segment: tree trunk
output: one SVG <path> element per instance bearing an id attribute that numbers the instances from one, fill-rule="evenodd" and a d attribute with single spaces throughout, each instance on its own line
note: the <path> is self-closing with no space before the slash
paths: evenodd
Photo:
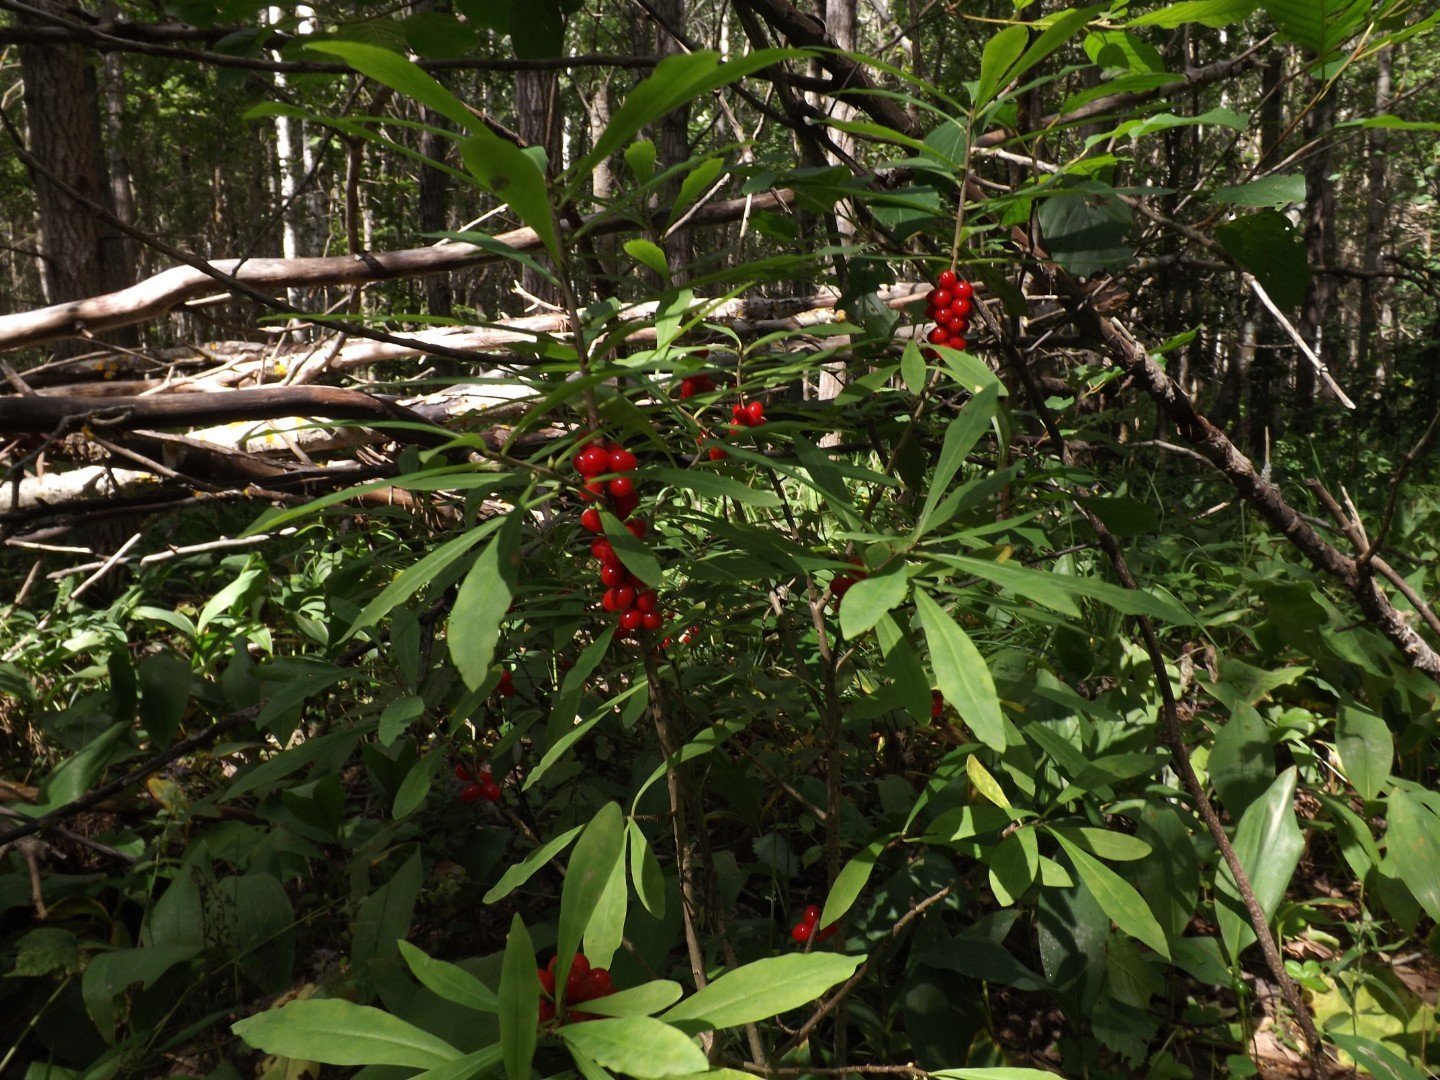
<path id="1" fill-rule="evenodd" d="M 1366 183 L 1367 211 L 1362 267 L 1371 272 L 1380 270 L 1382 251 L 1388 240 L 1386 228 L 1388 173 L 1386 160 L 1389 144 L 1388 132 L 1383 128 L 1375 128 L 1368 133 Z M 1382 291 L 1375 288 L 1375 279 L 1367 277 L 1361 279 L 1358 337 L 1358 370 L 1362 378 L 1375 380 L 1377 390 L 1383 392 L 1387 373 L 1375 364 L 1374 338 L 1379 320 L 1376 306 Z M 1378 52 L 1376 57 L 1375 116 L 1389 112 L 1392 93 L 1392 48 L 1386 47 Z"/>
<path id="2" fill-rule="evenodd" d="M 561 148 L 562 125 L 558 107 L 558 81 L 555 71 L 520 71 L 515 74 L 516 132 L 526 144 L 544 148 L 549 164 L 549 170 L 553 175 Z M 534 270 L 522 269 L 521 284 L 527 293 L 552 303 L 559 301 L 559 292 Z"/>
<path id="3" fill-rule="evenodd" d="M 85 197 L 114 214 L 115 203 L 103 145 L 98 90 L 93 68 L 87 63 L 85 51 L 80 46 L 48 44 L 20 47 L 29 150 L 41 167 L 60 178 Z M 123 236 L 83 208 L 38 172 L 32 175 L 38 207 L 38 267 L 44 299 L 52 304 L 113 291 L 131 283 Z M 59 14 L 62 8 L 52 0 L 35 0 L 35 7 Z M 16 17 L 22 25 L 30 21 L 23 14 Z"/>
<path id="4" fill-rule="evenodd" d="M 1278 350 L 1273 346 L 1272 320 L 1260 310 L 1258 301 L 1252 297 L 1247 300 L 1248 320 L 1257 323 L 1257 331 L 1251 339 L 1249 354 L 1250 362 L 1242 387 L 1246 404 L 1246 447 L 1253 456 L 1262 451 L 1276 425 L 1275 385 L 1281 370 Z M 1284 89 L 1284 55 L 1278 52 L 1266 62 L 1261 74 L 1263 101 L 1259 116 L 1260 153 L 1259 168 L 1266 168 L 1278 152 L 1283 125 Z"/>
<path id="5" fill-rule="evenodd" d="M 657 168 L 663 169 L 687 160 L 690 155 L 689 138 L 690 109 L 688 103 L 660 120 L 656 128 Z M 682 50 L 677 38 L 684 36 L 686 28 L 686 0 L 656 0 L 655 7 L 662 25 L 656 28 L 656 55 L 662 57 L 678 53 Z M 673 282 L 683 283 L 689 273 L 693 254 L 693 232 L 687 228 L 680 228 L 664 239 L 665 251 Z M 678 193 L 682 177 L 666 183 L 662 196 L 664 203 L 672 204 Z"/>
<path id="6" fill-rule="evenodd" d="M 1304 212 L 1304 236 L 1308 262 L 1312 270 L 1297 328 L 1303 338 L 1328 367 L 1336 368 L 1334 342 L 1325 334 L 1325 325 L 1332 304 L 1333 279 L 1319 269 L 1333 264 L 1336 245 L 1333 227 L 1335 207 L 1333 185 L 1330 178 L 1333 157 L 1330 136 L 1336 113 L 1336 94 L 1325 93 L 1310 110 L 1305 127 L 1306 139 L 1318 146 L 1305 167 L 1306 200 Z M 1313 365 L 1296 352 L 1294 423 L 1302 432 L 1310 429 L 1314 410 L 1316 387 L 1316 373 Z M 1312 92 L 1321 92 L 1319 83 L 1312 85 Z"/>

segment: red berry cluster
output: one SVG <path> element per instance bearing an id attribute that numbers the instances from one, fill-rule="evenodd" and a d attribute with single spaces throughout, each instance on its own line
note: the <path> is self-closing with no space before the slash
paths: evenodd
<path id="1" fill-rule="evenodd" d="M 765 421 L 763 402 L 757 399 L 747 402 L 738 402 L 732 405 L 732 421 L 727 433 L 732 437 L 739 434 L 743 429 L 762 426 Z M 722 447 L 716 446 L 709 450 L 710 459 L 716 461 L 722 460 L 728 457 L 728 451 Z"/>
<path id="2" fill-rule="evenodd" d="M 810 904 L 803 909 L 801 920 L 793 926 L 790 933 L 793 940 L 800 944 L 808 943 L 813 936 L 816 943 L 824 942 L 838 932 L 838 923 L 834 923 L 817 931 L 817 926 L 822 910 L 818 905 Z"/>
<path id="3" fill-rule="evenodd" d="M 958 278 L 953 270 L 945 270 L 938 275 L 934 288 L 927 296 L 929 318 L 935 325 L 926 336 L 929 343 L 964 350 L 967 344 L 965 334 L 969 326 L 969 318 L 972 306 L 973 288 L 969 282 Z"/>
<path id="4" fill-rule="evenodd" d="M 942 693 L 938 690 L 932 690 L 932 697 L 931 714 L 932 720 L 940 718 L 944 711 L 944 701 Z"/>
<path id="5" fill-rule="evenodd" d="M 516 688 L 513 682 L 512 672 L 506 668 L 502 673 L 494 693 L 503 698 L 507 699 L 513 697 L 516 693 Z"/>
<path id="6" fill-rule="evenodd" d="M 583 953 L 576 953 L 565 983 L 564 1001 L 567 1007 L 566 1020 L 572 1022 L 594 1019 L 595 1015 L 570 1010 L 570 1006 L 606 996 L 615 991 L 607 968 L 592 968 Z M 555 1019 L 557 1008 L 555 998 L 557 988 L 555 974 L 557 956 L 551 958 L 546 968 L 537 968 L 537 974 L 545 996 L 541 998 L 539 1018 L 542 1023 Z"/>
<path id="7" fill-rule="evenodd" d="M 625 521 L 640 503 L 632 478 L 628 474 L 636 468 L 638 461 L 633 453 L 617 444 L 600 445 L 592 443 L 577 453 L 573 461 L 576 470 L 585 478 L 584 497 L 587 501 L 606 500 L 617 517 Z M 581 524 L 587 531 L 598 534 L 604 532 L 600 510 L 592 506 L 583 511 L 580 518 Z M 632 533 L 640 537 L 644 531 L 643 522 L 628 523 Z M 607 473 L 620 474 L 607 481 L 598 478 Z"/>
<path id="8" fill-rule="evenodd" d="M 483 799 L 490 802 L 498 802 L 502 795 L 501 787 L 494 782 L 490 767 L 483 764 L 475 773 L 465 764 L 457 764 L 454 771 L 455 778 L 464 785 L 460 792 L 460 799 L 467 804 L 472 804 Z"/>
<path id="9" fill-rule="evenodd" d="M 592 555 L 601 563 L 600 580 L 606 589 L 601 602 L 603 610 L 617 614 L 619 627 L 623 633 L 632 633 L 641 629 L 652 631 L 659 630 L 664 622 L 658 610 L 657 593 L 625 568 L 610 542 L 603 538 L 596 538 L 591 545 Z"/>

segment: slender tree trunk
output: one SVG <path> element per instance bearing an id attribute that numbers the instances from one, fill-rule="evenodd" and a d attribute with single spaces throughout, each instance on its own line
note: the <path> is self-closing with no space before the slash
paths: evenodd
<path id="1" fill-rule="evenodd" d="M 419 177 L 419 225 L 421 232 L 427 234 L 445 231 L 448 227 L 449 178 L 443 170 L 422 164 Z M 423 279 L 428 314 L 447 317 L 453 312 L 453 299 L 449 274 L 433 274 Z M 439 162 L 444 161 L 450 140 L 435 132 L 425 131 L 421 137 L 419 151 L 427 159 Z M 443 117 L 427 108 L 422 110 L 422 122 L 437 128 L 446 126 Z"/>
<path id="2" fill-rule="evenodd" d="M 656 127 L 655 139 L 657 151 L 658 167 L 665 168 L 687 160 L 690 155 L 689 136 L 690 106 L 686 104 L 660 120 Z M 664 26 L 656 28 L 656 55 L 663 57 L 681 52 L 681 46 L 677 38 L 686 33 L 686 0 L 656 0 L 655 7 Z M 693 253 L 693 232 L 688 228 L 680 228 L 665 238 L 664 247 L 673 282 L 682 283 L 690 272 Z M 681 177 L 666 185 L 662 198 L 667 203 L 672 203 L 678 194 Z"/>
<path id="3" fill-rule="evenodd" d="M 521 71 L 516 73 L 516 131 L 526 144 L 541 147 L 545 150 L 551 173 L 555 170 L 561 151 L 562 124 L 558 106 L 558 80 L 554 71 Z M 530 294 L 548 302 L 558 302 L 559 294 L 543 277 L 529 269 L 523 269 L 521 279 L 522 287 Z"/>
<path id="4" fill-rule="evenodd" d="M 1320 268 L 1333 263 L 1336 246 L 1334 231 L 1334 186 L 1330 179 L 1333 156 L 1330 135 L 1335 120 L 1336 96 L 1327 92 L 1311 109 L 1306 124 L 1306 139 L 1319 144 L 1305 168 L 1306 196 L 1304 215 L 1304 236 L 1308 260 L 1313 272 L 1307 288 L 1297 329 L 1306 341 L 1329 367 L 1335 368 L 1335 350 L 1325 331 L 1334 291 L 1332 277 L 1318 272 Z M 1310 430 L 1315 405 L 1316 375 L 1314 366 L 1296 352 L 1296 365 L 1294 421 L 1301 432 Z M 1317 83 L 1311 90 L 1320 91 Z"/>
<path id="5" fill-rule="evenodd" d="M 1382 251 L 1388 239 L 1386 231 L 1388 174 L 1386 157 L 1389 145 L 1388 132 L 1382 127 L 1369 131 L 1367 142 L 1366 196 L 1367 200 L 1366 227 L 1362 265 L 1368 272 L 1380 270 Z M 1382 390 L 1387 379 L 1385 370 L 1375 363 L 1375 332 L 1380 320 L 1376 309 L 1381 291 L 1376 289 L 1373 277 L 1361 279 L 1358 337 L 1358 371 L 1363 379 L 1375 378 L 1377 389 Z M 1389 111 L 1392 93 L 1392 49 L 1386 46 L 1376 54 L 1375 114 L 1380 115 Z"/>
<path id="6" fill-rule="evenodd" d="M 1268 328 L 1273 324 L 1267 315 L 1260 320 L 1258 302 L 1252 297 L 1246 300 L 1249 321 L 1258 324 L 1249 346 L 1249 366 L 1243 385 L 1246 408 L 1246 446 L 1253 456 L 1262 451 L 1276 426 L 1275 386 L 1280 374 L 1279 353 L 1273 346 L 1273 336 Z M 1259 120 L 1259 164 L 1262 169 L 1277 155 L 1283 126 L 1284 86 L 1284 55 L 1278 52 L 1267 61 L 1261 73 L 1263 99 Z"/>
<path id="7" fill-rule="evenodd" d="M 40 165 L 113 214 L 116 208 L 103 145 L 98 89 L 94 72 L 81 46 L 53 45 L 21 46 L 20 55 L 29 149 Z M 72 200 L 38 172 L 32 176 L 38 206 L 38 266 L 44 300 L 51 304 L 116 290 L 130 284 L 131 278 L 123 237 Z M 36 7 L 59 14 L 62 6 L 52 0 L 35 0 Z M 29 21 L 23 14 L 17 17 L 22 24 Z"/>

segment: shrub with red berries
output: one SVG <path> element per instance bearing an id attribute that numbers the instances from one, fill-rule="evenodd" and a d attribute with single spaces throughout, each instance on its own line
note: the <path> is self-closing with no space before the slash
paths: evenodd
<path id="1" fill-rule="evenodd" d="M 469 767 L 462 763 L 456 765 L 454 772 L 455 777 L 462 785 L 459 798 L 468 805 L 479 801 L 498 802 L 502 796 L 502 789 L 494 782 L 490 766 L 483 765 L 473 772 Z"/>
<path id="2" fill-rule="evenodd" d="M 576 953 L 565 983 L 563 998 L 564 1011 L 560 1023 L 579 1022 L 596 1018 L 593 1014 L 575 1010 L 573 1006 L 610 995 L 615 990 L 607 968 L 592 968 L 584 953 Z M 545 968 L 536 968 L 543 993 L 540 1003 L 540 1021 L 544 1023 L 555 1019 L 562 1003 L 557 1000 L 557 985 L 555 972 L 558 956 L 554 956 Z"/>
<path id="3" fill-rule="evenodd" d="M 969 282 L 959 278 L 954 271 L 946 269 L 938 275 L 934 287 L 927 295 L 928 316 L 933 325 L 925 338 L 933 345 L 939 345 L 962 350 L 967 347 L 966 334 L 969 328 L 973 297 L 973 288 Z M 933 358 L 933 350 L 929 355 Z"/>

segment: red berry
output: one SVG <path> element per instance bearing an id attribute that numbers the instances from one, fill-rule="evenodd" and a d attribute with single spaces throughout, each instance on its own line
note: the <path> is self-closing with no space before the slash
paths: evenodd
<path id="1" fill-rule="evenodd" d="M 968 317 L 972 309 L 972 300 L 967 296 L 961 296 L 957 295 L 951 305 L 951 310 L 956 317 Z"/>
<path id="2" fill-rule="evenodd" d="M 813 928 L 811 924 L 802 922 L 793 926 L 790 932 L 792 938 L 795 942 L 803 944 L 809 940 L 811 936 Z"/>
<path id="3" fill-rule="evenodd" d="M 716 446 L 709 449 L 709 458 L 713 461 L 719 461 L 728 458 L 728 452 L 722 447 Z"/>
<path id="4" fill-rule="evenodd" d="M 936 350 L 929 348 L 924 348 L 922 351 L 922 355 L 925 359 L 933 362 L 939 360 L 939 355 Z"/>
<path id="5" fill-rule="evenodd" d="M 632 491 L 624 495 L 616 495 L 614 499 L 614 511 L 622 520 L 628 517 L 639 506 L 639 496 Z"/>
<path id="6" fill-rule="evenodd" d="M 758 400 L 753 400 L 745 407 L 746 419 L 749 426 L 761 426 L 764 422 L 764 405 L 762 401 Z"/>
<path id="7" fill-rule="evenodd" d="M 945 290 L 938 289 L 934 289 L 926 295 L 926 300 L 928 307 L 932 310 L 943 305 L 937 298 L 943 295 L 949 296 Z"/>
<path id="8" fill-rule="evenodd" d="M 953 297 L 951 292 L 944 288 L 940 288 L 931 292 L 929 296 L 929 303 L 932 309 L 938 309 L 943 308 L 949 305 Z"/>
<path id="9" fill-rule="evenodd" d="M 545 970 L 553 976 L 558 963 L 558 954 L 551 957 L 547 964 Z"/>
<path id="10" fill-rule="evenodd" d="M 926 339 L 931 343 L 937 345 L 946 345 L 950 339 L 948 332 L 944 328 L 936 327 L 929 332 Z"/>
<path id="11" fill-rule="evenodd" d="M 601 499 L 605 496 L 607 488 L 605 481 L 595 480 L 589 480 L 584 484 L 580 494 L 581 501 L 592 502 Z"/>
<path id="12" fill-rule="evenodd" d="M 543 998 L 539 1003 L 539 1021 L 543 1023 L 548 1022 L 555 1017 L 556 1009 L 555 1004 L 551 1001 Z"/>
<path id="13" fill-rule="evenodd" d="M 843 597 L 850 587 L 852 587 L 856 579 L 847 574 L 840 574 L 833 578 L 830 587 L 832 596 L 838 599 Z"/>
<path id="14" fill-rule="evenodd" d="M 747 420 L 746 405 L 742 403 L 736 403 L 732 405 L 732 419 L 737 424 L 743 426 L 747 425 Z"/>
<path id="15" fill-rule="evenodd" d="M 698 391 L 697 380 L 693 378 L 688 377 L 681 380 L 679 395 L 681 399 L 687 399 L 694 396 Z"/>
<path id="16" fill-rule="evenodd" d="M 614 602 L 615 606 L 613 610 L 620 611 L 626 611 L 634 607 L 636 596 L 636 591 L 632 586 L 626 585 L 613 590 L 615 594 Z"/>
<path id="17" fill-rule="evenodd" d="M 645 630 L 653 632 L 660 629 L 663 624 L 663 618 L 659 613 L 652 611 L 648 612 L 644 612 L 641 617 L 641 624 Z"/>
<path id="18" fill-rule="evenodd" d="M 812 925 L 817 923 L 822 913 L 822 909 L 817 905 L 812 904 L 806 906 L 803 910 L 802 916 L 804 921 Z"/>
<path id="19" fill-rule="evenodd" d="M 468 781 L 472 779 L 472 775 L 469 769 L 463 764 L 456 764 L 454 771 L 455 778 L 460 781 Z"/>
<path id="20" fill-rule="evenodd" d="M 490 765 L 483 765 L 478 769 L 477 779 L 482 783 L 492 780 L 492 773 Z"/>
<path id="21" fill-rule="evenodd" d="M 958 279 L 956 273 L 950 269 L 946 269 L 939 274 L 936 281 L 937 285 L 942 289 L 953 290 L 957 283 Z"/>
<path id="22" fill-rule="evenodd" d="M 484 789 L 482 785 L 474 783 L 470 783 L 460 792 L 460 797 L 462 801 L 468 804 L 472 804 L 480 799 L 484 796 Z"/>
<path id="23" fill-rule="evenodd" d="M 944 328 L 950 336 L 952 340 L 962 337 L 968 328 L 968 319 L 957 317 L 949 320 L 944 324 Z"/>
<path id="24" fill-rule="evenodd" d="M 537 968 L 537 976 L 541 984 L 544 993 L 553 997 L 555 990 L 555 978 L 552 970 Z"/>
<path id="25" fill-rule="evenodd" d="M 646 535 L 647 527 L 645 522 L 639 519 L 635 519 L 625 522 L 627 530 L 631 532 L 634 537 L 641 539 Z"/>
<path id="26" fill-rule="evenodd" d="M 944 706 L 944 702 L 943 697 L 940 691 L 934 690 L 932 693 L 932 702 L 931 713 L 932 719 L 937 719 L 943 714 Z"/>
<path id="27" fill-rule="evenodd" d="M 953 336 L 949 343 L 949 347 L 962 351 L 966 349 L 968 343 L 964 337 L 958 336 Z"/>
<path id="28" fill-rule="evenodd" d="M 634 454 L 623 447 L 615 446 L 610 449 L 608 456 L 608 466 L 610 471 L 620 473 L 630 472 L 637 467 L 638 460 Z"/>
<path id="29" fill-rule="evenodd" d="M 508 698 L 513 697 L 516 692 L 513 682 L 512 674 L 508 669 L 503 672 L 497 685 L 496 691 L 501 697 Z"/>
<path id="30" fill-rule="evenodd" d="M 622 631 L 628 633 L 633 632 L 641 627 L 643 619 L 642 613 L 633 609 L 622 611 L 619 618 L 619 626 Z"/>
<path id="31" fill-rule="evenodd" d="M 717 387 L 714 381 L 709 375 L 696 376 L 697 389 L 706 392 L 714 391 Z M 708 356 L 708 350 L 701 355 Z"/>
<path id="32" fill-rule="evenodd" d="M 823 942 L 834 936 L 838 931 L 838 923 L 827 926 L 820 930 L 816 935 L 816 942 Z"/>
<path id="33" fill-rule="evenodd" d="M 601 567 L 600 580 L 603 585 L 613 588 L 622 585 L 628 580 L 628 576 L 623 567 L 611 564 L 607 564 Z"/>
<path id="34" fill-rule="evenodd" d="M 614 988 L 611 976 L 606 968 L 594 968 L 586 975 L 582 992 L 583 996 L 577 1000 L 590 1001 L 613 993 Z"/>
<path id="35" fill-rule="evenodd" d="M 956 309 L 952 306 L 947 306 L 943 308 L 936 309 L 931 313 L 932 321 L 939 325 L 943 325 L 954 317 Z"/>
<path id="36" fill-rule="evenodd" d="M 609 468 L 609 457 L 605 450 L 598 446 L 592 445 L 581 451 L 573 461 L 578 472 L 587 477 L 593 477 L 604 473 Z"/>
<path id="37" fill-rule="evenodd" d="M 959 299 L 970 300 L 973 295 L 973 286 L 968 281 L 962 280 L 958 280 L 953 291 L 956 298 Z"/>
<path id="38" fill-rule="evenodd" d="M 635 607 L 643 613 L 655 612 L 658 600 L 656 592 L 652 589 L 645 589 L 637 594 Z"/>
<path id="39" fill-rule="evenodd" d="M 619 610 L 618 605 L 617 588 L 608 588 L 603 595 L 601 603 L 603 610 L 611 612 Z"/>
<path id="40" fill-rule="evenodd" d="M 490 802 L 498 802 L 502 796 L 502 791 L 500 787 L 492 781 L 480 784 L 481 792 L 481 797 Z"/>
<path id="41" fill-rule="evenodd" d="M 597 534 L 603 532 L 602 518 L 598 509 L 591 507 L 583 511 L 580 517 L 580 524 L 586 530 Z"/>
<path id="42" fill-rule="evenodd" d="M 582 976 L 589 973 L 591 966 L 585 954 L 577 952 L 574 957 L 572 962 L 571 973 L 578 971 Z"/>
<path id="43" fill-rule="evenodd" d="M 610 542 L 604 538 L 596 538 L 591 545 L 592 556 L 599 560 L 602 564 L 611 564 L 617 562 L 617 557 Z"/>

